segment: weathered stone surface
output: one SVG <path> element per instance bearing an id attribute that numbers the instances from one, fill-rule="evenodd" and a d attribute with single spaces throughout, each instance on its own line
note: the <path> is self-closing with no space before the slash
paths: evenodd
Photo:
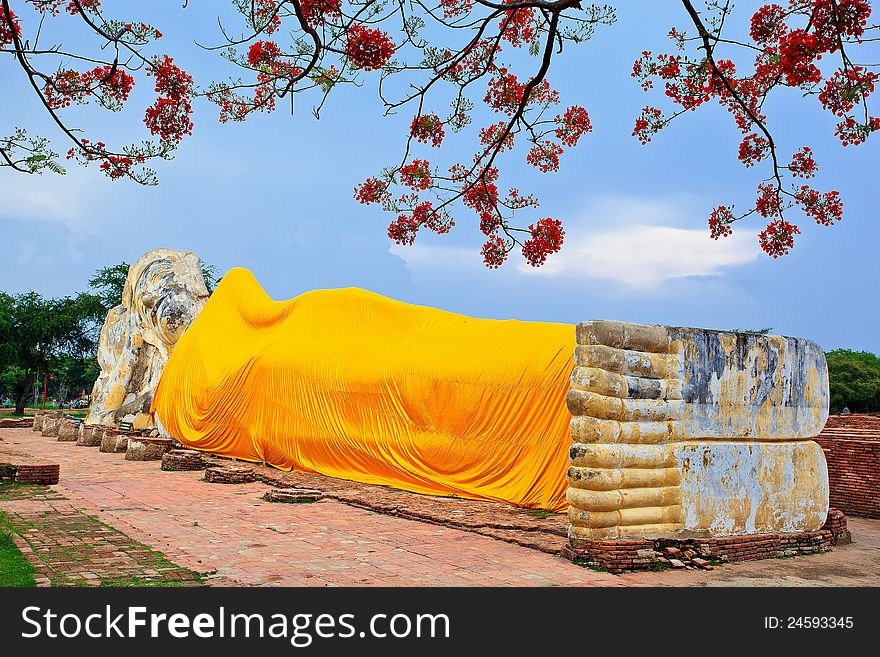
<path id="1" fill-rule="evenodd" d="M 823 351 L 811 341 L 775 336 L 601 321 L 579 324 L 573 374 L 567 400 L 572 417 L 568 500 L 572 543 L 625 537 L 704 536 L 815 531 L 823 526 L 828 507 L 828 470 L 821 449 L 807 438 L 818 435 L 828 416 L 828 380 Z"/>
<path id="2" fill-rule="evenodd" d="M 57 437 L 59 430 L 60 419 L 55 417 L 44 416 L 42 426 L 42 436 Z"/>
<path id="3" fill-rule="evenodd" d="M 172 440 L 163 438 L 155 438 L 132 436 L 126 436 L 127 449 L 125 455 L 125 459 L 131 461 L 142 461 L 161 460 L 164 454 L 172 449 Z"/>
<path id="4" fill-rule="evenodd" d="M 79 428 L 79 424 L 76 423 L 69 420 L 61 420 L 59 424 L 58 433 L 58 440 L 65 442 L 75 442 L 78 438 Z"/>
<path id="5" fill-rule="evenodd" d="M 113 429 L 104 429 L 102 436 L 99 451 L 107 453 L 127 453 L 128 443 L 131 433 Z"/>
<path id="6" fill-rule="evenodd" d="M 96 446 L 100 446 L 105 428 L 99 425 L 82 425 L 78 437 L 76 444 L 79 446 L 87 446 L 91 447 Z"/>
<path id="7" fill-rule="evenodd" d="M 176 342 L 203 308 L 209 295 L 195 253 L 168 249 L 156 249 L 146 254 L 131 266 L 124 287 L 122 303 L 109 311 L 100 335 L 98 357 L 101 373 L 94 386 L 90 411 L 86 421 L 91 424 L 115 424 L 121 421 L 132 422 L 135 430 L 154 426 L 149 414 L 150 404 L 163 369 Z"/>

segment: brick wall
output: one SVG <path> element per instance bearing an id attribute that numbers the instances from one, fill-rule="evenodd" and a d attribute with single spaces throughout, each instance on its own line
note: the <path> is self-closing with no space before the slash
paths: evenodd
<path id="1" fill-rule="evenodd" d="M 846 526 L 846 517 L 840 510 L 830 508 L 825 525 L 819 531 L 811 532 L 747 535 L 719 538 L 619 540 L 593 541 L 579 549 L 567 545 L 562 552 L 562 556 L 615 574 L 632 571 L 669 568 L 698 568 L 711 569 L 713 563 L 742 561 L 812 554 L 829 551 L 833 545 L 843 545 L 852 541 Z"/>
<path id="2" fill-rule="evenodd" d="M 880 519 L 880 415 L 876 414 L 832 415 L 821 434 L 815 439 L 823 449 L 828 463 L 830 491 L 830 505 L 852 516 Z"/>

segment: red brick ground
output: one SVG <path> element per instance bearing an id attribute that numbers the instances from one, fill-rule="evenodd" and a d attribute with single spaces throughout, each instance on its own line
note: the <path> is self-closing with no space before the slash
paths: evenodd
<path id="1" fill-rule="evenodd" d="M 880 521 L 854 519 L 850 522 L 854 543 L 827 554 L 726 565 L 711 571 L 646 572 L 617 576 L 585 569 L 559 557 L 473 533 L 493 528 L 474 526 L 470 531 L 387 515 L 330 500 L 309 504 L 274 504 L 261 500 L 266 484 L 221 485 L 201 482 L 202 472 L 162 472 L 159 462 L 128 462 L 120 456 L 39 436 L 25 429 L 0 430 L 0 462 L 4 451 L 30 454 L 39 460 L 61 464 L 61 482 L 56 488 L 75 505 L 133 538 L 165 553 L 175 564 L 202 572 L 217 571 L 213 583 L 239 585 L 437 585 L 503 585 L 672 586 L 740 585 L 880 585 Z M 483 512 L 512 525 L 527 522 L 549 527 L 546 536 L 559 540 L 554 530 L 559 518 L 538 519 L 516 509 L 504 517 L 482 503 L 421 496 L 426 508 L 412 509 L 410 494 L 383 489 L 388 496 L 379 498 L 382 505 L 398 499 L 400 514 L 430 513 L 457 514 L 462 526 L 482 523 L 473 519 Z M 352 482 L 309 480 L 308 485 L 324 490 L 337 486 L 336 495 Z M 304 475 L 285 475 L 306 486 Z M 374 496 L 359 488 L 361 498 Z M 506 531 L 524 533 L 521 528 Z"/>
<path id="2" fill-rule="evenodd" d="M 586 569 L 555 556 L 466 531 L 380 514 L 331 500 L 308 504 L 273 504 L 261 500 L 266 484 L 221 485 L 201 482 L 202 472 L 161 472 L 159 462 L 129 462 L 120 456 L 43 437 L 25 429 L 2 430 L 0 448 L 61 464 L 61 482 L 56 488 L 72 503 L 133 538 L 165 553 L 175 564 L 201 572 L 217 571 L 213 583 L 237 585 L 327 585 L 442 586 L 580 585 L 621 586 L 626 584 L 615 576 Z M 11 503 L 0 501 L 0 509 Z"/>

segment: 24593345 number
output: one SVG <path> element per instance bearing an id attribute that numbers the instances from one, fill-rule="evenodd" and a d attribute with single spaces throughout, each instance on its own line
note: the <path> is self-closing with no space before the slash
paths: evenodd
<path id="1" fill-rule="evenodd" d="M 767 629 L 852 629 L 854 625 L 853 617 L 815 616 L 796 616 L 783 617 L 767 616 L 764 620 L 764 627 Z"/>

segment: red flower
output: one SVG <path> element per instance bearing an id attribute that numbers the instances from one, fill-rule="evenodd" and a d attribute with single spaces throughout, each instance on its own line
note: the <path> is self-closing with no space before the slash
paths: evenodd
<path id="1" fill-rule="evenodd" d="M 498 236 L 491 236 L 484 244 L 481 250 L 484 262 L 487 267 L 492 269 L 500 267 L 504 262 L 509 254 L 509 249 L 502 238 Z"/>
<path id="2" fill-rule="evenodd" d="M 729 208 L 722 205 L 715 208 L 711 214 L 709 219 L 710 235 L 713 239 L 717 239 L 731 235 L 733 231 L 730 225 L 734 220 L 734 216 Z"/>
<path id="3" fill-rule="evenodd" d="M 563 153 L 563 149 L 557 144 L 553 142 L 545 142 L 534 146 L 530 151 L 527 157 L 527 162 L 544 173 L 558 171 L 559 167 L 559 155 Z"/>
<path id="4" fill-rule="evenodd" d="M 835 190 L 823 194 L 804 185 L 800 189 L 796 195 L 797 203 L 802 206 L 805 214 L 814 219 L 819 225 L 830 226 L 842 219 L 843 206 L 839 196 L 839 192 Z"/>
<path id="5" fill-rule="evenodd" d="M 19 24 L 17 15 L 13 12 L 10 11 L 11 20 L 11 26 L 7 20 L 5 11 L 0 10 L 0 47 L 1 47 L 14 43 L 14 37 L 21 37 L 21 29 Z"/>
<path id="6" fill-rule="evenodd" d="M 272 63 L 280 54 L 280 49 L 277 44 L 271 41 L 257 41 L 250 46 L 247 57 L 249 65 L 255 68 L 260 68 L 261 65 Z"/>
<path id="7" fill-rule="evenodd" d="M 193 125 L 190 119 L 192 113 L 191 100 L 193 92 L 192 86 L 193 78 L 173 63 L 173 59 L 167 55 L 153 60 L 153 65 L 146 73 L 156 78 L 155 90 L 159 95 L 155 103 L 146 110 L 145 123 L 153 135 L 157 135 L 165 143 L 175 145 L 186 135 L 191 134 Z"/>
<path id="8" fill-rule="evenodd" d="M 432 182 L 430 167 L 429 163 L 424 160 L 417 159 L 407 165 L 400 168 L 400 176 L 401 184 L 418 191 L 423 191 L 427 189 L 431 186 Z"/>
<path id="9" fill-rule="evenodd" d="M 423 114 L 415 117 L 410 127 L 410 134 L 418 141 L 422 143 L 430 143 L 434 147 L 439 147 L 445 135 L 442 122 L 436 114 Z"/>
<path id="10" fill-rule="evenodd" d="M 345 52 L 352 64 L 357 68 L 368 71 L 383 68 L 394 54 L 395 50 L 393 43 L 381 29 L 372 29 L 359 25 L 352 25 L 348 32 L 348 39 Z"/>
<path id="11" fill-rule="evenodd" d="M 788 30 L 784 21 L 786 12 L 784 8 L 776 4 L 772 4 L 761 7 L 752 17 L 750 24 L 750 36 L 756 43 L 763 44 L 777 43 L 784 37 Z"/>
<path id="12" fill-rule="evenodd" d="M 391 195 L 387 190 L 388 184 L 375 178 L 371 177 L 366 180 L 355 188 L 355 194 L 354 198 L 363 204 L 380 203 L 386 202 Z"/>
<path id="13" fill-rule="evenodd" d="M 561 248 L 564 240 L 564 232 L 560 221 L 549 218 L 544 218 L 528 227 L 532 237 L 525 242 L 522 248 L 523 255 L 530 264 L 536 267 L 544 264 L 548 255 L 558 252 Z"/>
<path id="14" fill-rule="evenodd" d="M 555 121 L 559 126 L 555 131 L 556 136 L 565 146 L 574 147 L 582 135 L 593 130 L 592 128 L 588 112 L 582 107 L 578 106 L 573 106 L 568 108 L 563 116 L 556 115 Z"/>
<path id="15" fill-rule="evenodd" d="M 751 167 L 765 158 L 770 153 L 770 144 L 768 140 L 756 134 L 749 134 L 744 138 L 739 147 L 739 159 L 744 163 L 746 167 Z"/>
<path id="16" fill-rule="evenodd" d="M 769 255 L 775 259 L 783 255 L 787 255 L 794 244 L 794 235 L 800 234 L 798 227 L 782 219 L 779 219 L 770 223 L 759 235 L 759 242 L 762 249 Z"/>
<path id="17" fill-rule="evenodd" d="M 792 160 L 788 168 L 793 176 L 807 178 L 813 177 L 817 171 L 818 167 L 812 155 L 812 150 L 805 146 L 801 150 L 794 153 Z"/>

